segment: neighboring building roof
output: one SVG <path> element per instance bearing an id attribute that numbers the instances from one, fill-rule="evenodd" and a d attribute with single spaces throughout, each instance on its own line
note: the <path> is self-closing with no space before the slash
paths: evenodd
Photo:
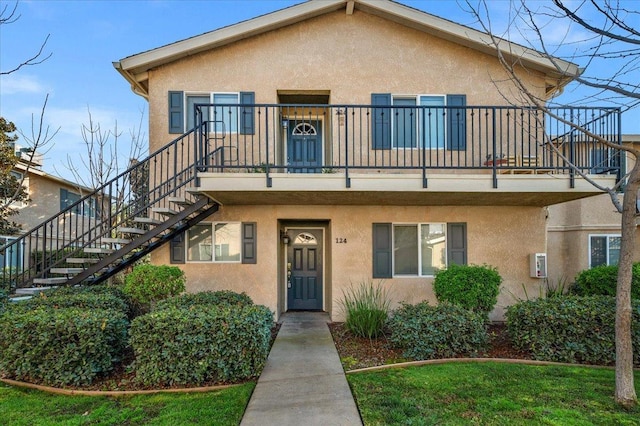
<path id="1" fill-rule="evenodd" d="M 349 15 L 358 10 L 390 20 L 397 23 L 468 47 L 495 56 L 496 52 L 490 37 L 485 33 L 389 0 L 311 0 L 306 2 L 180 41 L 121 59 L 113 65 L 131 85 L 134 92 L 148 99 L 148 71 L 154 68 L 194 54 L 213 49 L 244 39 L 342 9 Z M 563 87 L 582 72 L 576 64 L 559 59 L 555 59 L 555 64 L 539 52 L 505 40 L 500 40 L 500 48 L 505 56 L 518 59 L 524 66 L 544 73 L 549 76 L 547 93 L 551 94 Z M 558 67 L 564 71 L 559 73 Z"/>
<path id="2" fill-rule="evenodd" d="M 77 183 L 70 181 L 58 176 L 47 173 L 40 169 L 32 166 L 28 166 L 25 162 L 21 161 L 15 165 L 14 169 L 19 171 L 23 173 L 32 174 L 36 175 L 42 178 L 59 184 L 64 186 L 69 187 L 75 188 L 84 193 L 90 193 L 94 191 L 87 187 L 80 185 Z"/>

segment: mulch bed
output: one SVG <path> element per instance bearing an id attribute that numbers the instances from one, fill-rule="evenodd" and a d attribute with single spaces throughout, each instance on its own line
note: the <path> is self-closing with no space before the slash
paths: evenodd
<path id="1" fill-rule="evenodd" d="M 343 323 L 330 323 L 329 327 L 345 370 L 352 370 L 356 369 L 390 364 L 399 362 L 410 361 L 402 356 L 402 351 L 393 347 L 385 336 L 375 339 L 360 338 L 353 335 L 348 331 Z M 492 324 L 488 329 L 490 340 L 488 349 L 479 353 L 476 357 L 487 358 L 524 359 L 531 359 L 529 354 L 514 348 L 508 335 L 504 324 Z"/>

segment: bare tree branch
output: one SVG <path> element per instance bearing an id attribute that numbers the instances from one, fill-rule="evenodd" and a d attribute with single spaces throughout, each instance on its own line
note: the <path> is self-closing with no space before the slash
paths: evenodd
<path id="1" fill-rule="evenodd" d="M 52 55 L 52 52 L 45 56 L 44 55 L 44 51 L 50 36 L 49 33 L 41 44 L 40 47 L 36 53 L 27 59 L 10 69 L 5 71 L 0 70 L 0 75 L 7 75 L 16 72 L 22 68 L 28 66 L 38 65 L 49 59 Z M 13 8 L 9 13 L 8 5 L 5 5 L 0 12 L 0 26 L 14 23 L 20 19 L 20 15 L 16 15 L 19 2 L 17 0 Z"/>

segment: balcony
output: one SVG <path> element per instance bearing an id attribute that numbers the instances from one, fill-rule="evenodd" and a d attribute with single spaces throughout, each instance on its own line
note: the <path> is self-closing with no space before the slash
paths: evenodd
<path id="1" fill-rule="evenodd" d="M 441 205 L 518 205 L 543 206 L 585 197 L 600 192 L 582 177 L 586 175 L 604 186 L 612 186 L 621 177 L 624 164 L 620 150 L 607 146 L 593 136 L 600 136 L 617 146 L 620 142 L 620 111 L 615 108 L 555 108 L 550 115 L 531 107 L 490 106 L 366 105 L 242 105 L 200 104 L 195 106 L 197 178 L 196 189 L 222 204 Z M 575 130 L 567 125 L 568 121 L 581 124 L 582 131 Z"/>

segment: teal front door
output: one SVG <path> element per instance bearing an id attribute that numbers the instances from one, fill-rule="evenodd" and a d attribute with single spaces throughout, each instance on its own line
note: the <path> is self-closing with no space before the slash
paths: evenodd
<path id="1" fill-rule="evenodd" d="M 288 271 L 287 286 L 288 310 L 323 310 L 323 248 L 322 239 L 323 231 L 319 229 L 290 229 L 288 233 L 292 238 L 287 250 L 287 267 Z"/>
<path id="2" fill-rule="evenodd" d="M 310 120 L 304 121 L 294 120 L 290 120 L 288 124 L 289 134 L 288 133 L 287 154 L 288 171 L 292 173 L 321 173 L 322 169 L 322 143 L 321 126 L 322 122 L 318 120 Z"/>

